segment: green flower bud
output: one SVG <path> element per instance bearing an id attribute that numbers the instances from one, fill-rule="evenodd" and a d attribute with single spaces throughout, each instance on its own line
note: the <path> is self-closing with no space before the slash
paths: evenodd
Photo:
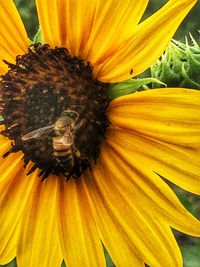
<path id="1" fill-rule="evenodd" d="M 159 60 L 151 67 L 151 71 L 152 77 L 156 78 L 165 83 L 169 87 L 182 87 L 189 88 L 200 89 L 200 46 L 190 34 L 190 37 L 193 45 L 189 45 L 187 37 L 185 44 L 175 40 L 172 40 L 165 52 Z M 153 87 L 158 87 L 155 83 Z"/>

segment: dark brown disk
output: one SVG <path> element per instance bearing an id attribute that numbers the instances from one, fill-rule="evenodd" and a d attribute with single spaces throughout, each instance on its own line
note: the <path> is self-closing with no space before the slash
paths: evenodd
<path id="1" fill-rule="evenodd" d="M 100 152 L 100 145 L 105 136 L 106 130 L 109 124 L 106 114 L 106 110 L 109 103 L 106 95 L 107 85 L 94 79 L 92 73 L 92 67 L 81 59 L 77 57 L 71 57 L 66 48 L 57 48 L 53 49 L 46 45 L 36 44 L 29 47 L 28 54 L 16 57 L 16 64 L 12 64 L 6 61 L 4 61 L 9 67 L 9 72 L 1 76 L 0 87 L 0 113 L 3 117 L 4 121 L 5 129 L 1 134 L 13 140 L 13 147 L 3 156 L 5 157 L 10 154 L 21 150 L 24 154 L 24 167 L 31 161 L 34 163 L 32 169 L 28 171 L 28 175 L 37 168 L 41 169 L 40 174 L 44 180 L 50 173 L 57 175 L 64 175 L 68 178 L 71 177 L 78 177 L 89 167 L 91 161 L 96 161 Z M 54 125 L 61 115 L 64 110 L 73 110 L 79 114 L 79 121 L 84 120 L 85 123 L 75 133 L 73 146 L 81 153 L 79 154 L 73 152 L 74 161 L 74 165 L 70 173 L 64 169 L 55 156 L 52 142 L 57 133 L 53 130 L 47 134 L 37 138 L 28 140 L 22 140 L 23 136 L 33 131 L 50 125 Z"/>

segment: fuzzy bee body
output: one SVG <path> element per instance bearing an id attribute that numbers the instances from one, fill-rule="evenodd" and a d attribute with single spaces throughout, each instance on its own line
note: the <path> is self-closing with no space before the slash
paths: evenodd
<path id="1" fill-rule="evenodd" d="M 32 139 L 39 138 L 47 135 L 54 130 L 56 136 L 52 139 L 54 155 L 59 166 L 64 169 L 67 178 L 73 171 L 75 163 L 75 157 L 80 157 L 80 152 L 75 146 L 75 134 L 77 130 L 85 124 L 85 119 L 79 120 L 79 115 L 76 111 L 72 110 L 65 110 L 54 124 L 34 130 L 29 133 L 22 136 L 22 140 L 25 141 Z"/>

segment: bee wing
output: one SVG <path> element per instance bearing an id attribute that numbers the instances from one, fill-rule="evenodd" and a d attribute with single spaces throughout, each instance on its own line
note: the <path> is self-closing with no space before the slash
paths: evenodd
<path id="1" fill-rule="evenodd" d="M 28 133 L 23 136 L 22 135 L 22 140 L 25 141 L 31 139 L 33 139 L 41 137 L 41 136 L 46 134 L 50 132 L 54 129 L 54 125 L 55 124 L 44 127 L 34 130 L 29 133 Z"/>

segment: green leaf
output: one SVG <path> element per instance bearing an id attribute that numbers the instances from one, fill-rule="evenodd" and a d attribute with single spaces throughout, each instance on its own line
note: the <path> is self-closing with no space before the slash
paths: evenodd
<path id="1" fill-rule="evenodd" d="M 145 85 L 152 83 L 157 83 L 166 86 L 164 83 L 155 78 L 144 78 L 140 79 L 130 79 L 122 82 L 111 84 L 108 89 L 108 96 L 111 100 L 121 96 L 129 94 L 134 93 L 139 89 L 144 89 L 142 90 L 150 89 Z"/>

